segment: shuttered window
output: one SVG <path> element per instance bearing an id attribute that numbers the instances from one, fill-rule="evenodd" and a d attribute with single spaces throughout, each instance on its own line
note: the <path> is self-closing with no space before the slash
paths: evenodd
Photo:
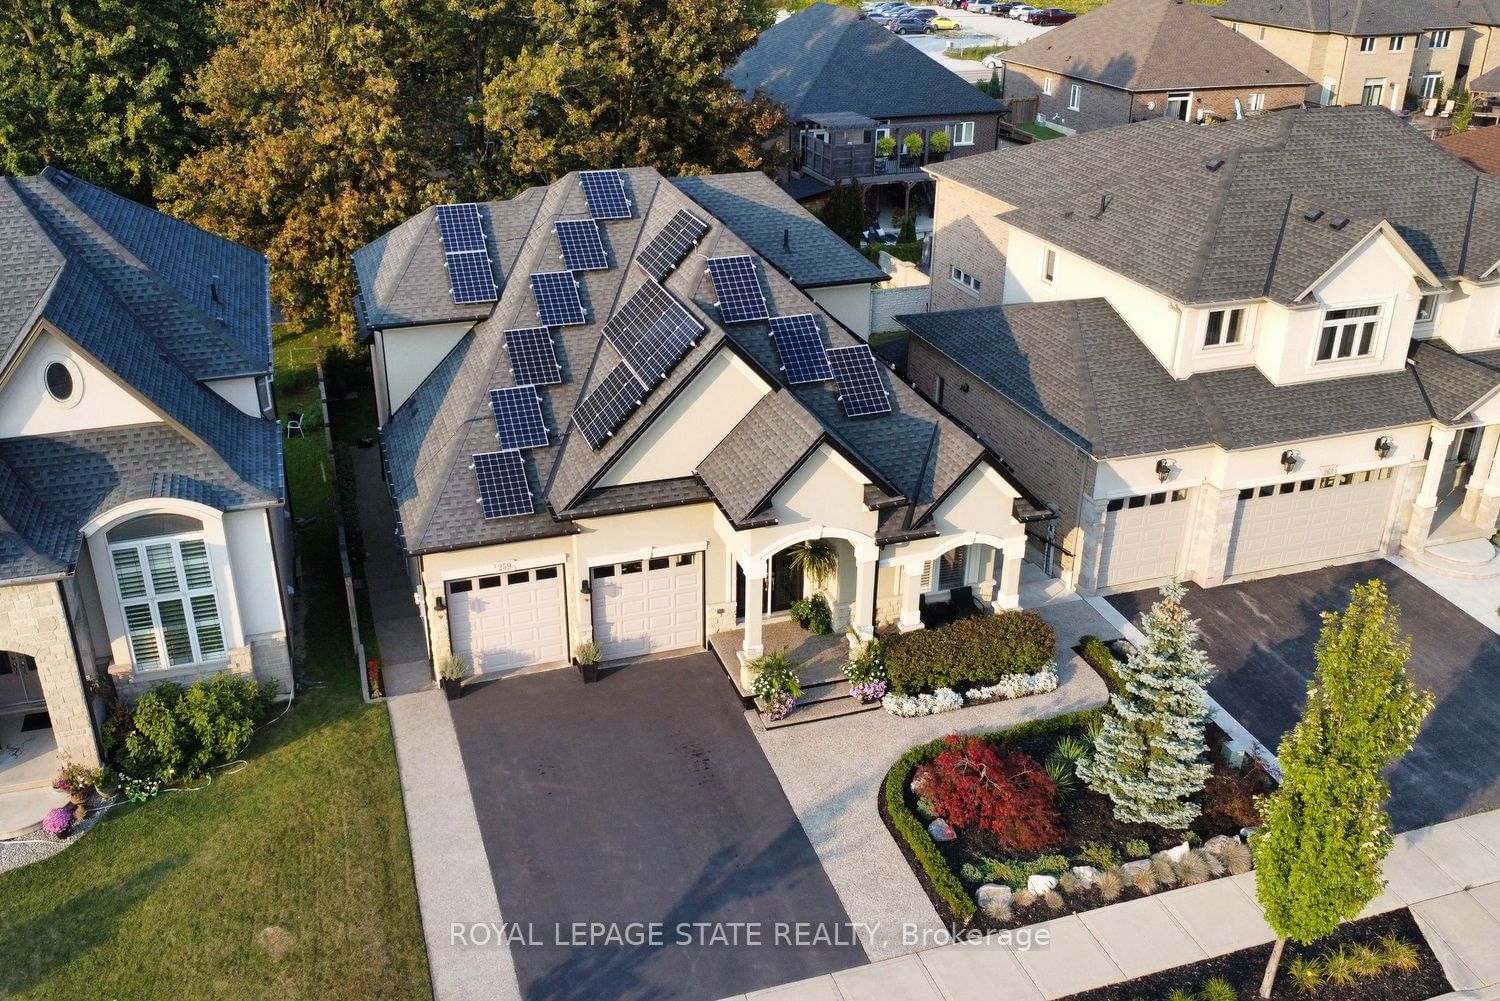
<path id="1" fill-rule="evenodd" d="M 963 546 L 949 551 L 937 560 L 926 562 L 921 580 L 922 592 L 945 591 L 964 586 L 966 578 L 968 547 Z"/>
<path id="2" fill-rule="evenodd" d="M 191 539 L 151 539 L 112 546 L 111 559 L 134 665 L 138 671 L 181 666 L 222 659 L 227 650 L 209 556 L 204 540 Z"/>

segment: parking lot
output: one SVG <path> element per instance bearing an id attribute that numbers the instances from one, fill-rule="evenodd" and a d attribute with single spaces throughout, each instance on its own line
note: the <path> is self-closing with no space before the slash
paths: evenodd
<path id="1" fill-rule="evenodd" d="M 1032 25 L 1010 18 L 939 7 L 940 13 L 959 22 L 960 28 L 933 32 L 927 35 L 901 35 L 909 44 L 939 60 L 941 64 L 963 77 L 973 80 L 988 79 L 992 71 L 976 61 L 947 58 L 944 53 L 970 46 L 1017 45 L 1049 30 L 1049 27 Z"/>

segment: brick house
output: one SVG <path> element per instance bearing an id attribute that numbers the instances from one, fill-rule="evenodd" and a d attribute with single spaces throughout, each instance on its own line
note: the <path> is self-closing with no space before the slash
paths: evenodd
<path id="1" fill-rule="evenodd" d="M 1457 79 L 1471 83 L 1484 74 L 1500 74 L 1500 0 L 1452 0 L 1452 13 L 1468 20 L 1469 26 L 1464 32 L 1458 62 Z"/>
<path id="2" fill-rule="evenodd" d="M 1038 120 L 1065 133 L 1079 133 L 1165 115 L 1185 120 L 1228 119 L 1302 105 L 1309 78 L 1264 49 L 1224 27 L 1202 6 L 1173 0 L 1113 0 L 1087 14 L 1033 38 L 1002 55 L 1005 71 L 1005 94 L 1008 99 L 1036 98 Z"/>

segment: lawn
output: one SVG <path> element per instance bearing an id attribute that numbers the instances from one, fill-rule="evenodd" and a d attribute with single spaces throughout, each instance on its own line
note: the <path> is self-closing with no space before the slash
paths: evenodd
<path id="1" fill-rule="evenodd" d="M 264 727 L 251 742 L 243 770 L 228 769 L 201 791 L 168 793 L 142 806 L 121 806 L 73 847 L 46 861 L 0 876 L 0 996 L 31 998 L 125 997 L 346 998 L 431 996 L 406 827 L 387 710 L 362 703 L 346 623 L 332 512 L 332 479 L 318 434 L 287 443 L 290 489 L 296 516 L 317 521 L 299 534 L 308 623 L 327 623 L 329 628 L 307 628 L 298 674 L 323 686 L 300 694 L 285 717 Z M 312 339 L 282 336 L 276 346 L 280 410 L 316 410 Z"/>
<path id="2" fill-rule="evenodd" d="M 1033 123 L 1021 123 L 1016 126 L 1017 129 L 1028 133 L 1042 140 L 1054 139 L 1063 137 L 1064 133 L 1059 132 L 1044 126 Z"/>
<path id="3" fill-rule="evenodd" d="M 1006 44 L 981 45 L 972 45 L 947 51 L 945 54 L 952 58 L 973 61 L 981 61 L 990 55 L 1009 51 L 1013 46 Z"/>

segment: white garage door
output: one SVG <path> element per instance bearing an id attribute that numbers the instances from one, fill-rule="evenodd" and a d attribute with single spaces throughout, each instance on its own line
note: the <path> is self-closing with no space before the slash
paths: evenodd
<path id="1" fill-rule="evenodd" d="M 594 639 L 600 644 L 604 660 L 641 656 L 650 653 L 702 645 L 703 602 L 702 595 L 702 553 L 692 553 L 590 568 Z"/>
<path id="2" fill-rule="evenodd" d="M 1118 588 L 1128 584 L 1170 577 L 1177 573 L 1190 513 L 1190 491 L 1182 489 L 1111 500 L 1107 504 L 1097 586 Z"/>
<path id="3" fill-rule="evenodd" d="M 1395 481 L 1390 468 L 1302 480 L 1241 490 L 1236 512 L 1226 573 L 1227 577 L 1296 565 L 1325 562 L 1379 551 L 1388 521 Z"/>
<path id="4" fill-rule="evenodd" d="M 526 666 L 566 661 L 568 653 L 562 568 L 554 566 L 447 582 L 451 648 L 456 654 L 465 658 L 476 673 L 494 674 Z"/>

